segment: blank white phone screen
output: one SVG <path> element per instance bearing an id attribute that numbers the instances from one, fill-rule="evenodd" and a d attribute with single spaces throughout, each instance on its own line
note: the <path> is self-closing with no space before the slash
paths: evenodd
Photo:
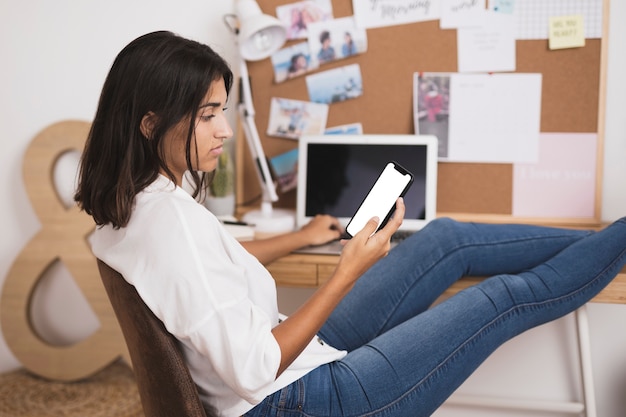
<path id="1" fill-rule="evenodd" d="M 411 175 L 402 173 L 395 169 L 393 163 L 388 163 L 352 219 L 347 226 L 347 232 L 353 236 L 361 230 L 372 217 L 377 216 L 381 223 L 394 206 L 397 199 L 411 180 Z"/>

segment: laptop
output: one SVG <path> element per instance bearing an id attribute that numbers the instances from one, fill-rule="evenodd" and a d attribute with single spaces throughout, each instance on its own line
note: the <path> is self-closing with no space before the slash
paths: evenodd
<path id="1" fill-rule="evenodd" d="M 396 234 L 403 237 L 418 231 L 436 216 L 437 165 L 438 151 L 437 138 L 432 135 L 352 135 L 334 134 L 300 136 L 298 151 L 298 179 L 296 209 L 296 222 L 298 227 L 305 225 L 317 214 L 329 214 L 337 217 L 344 228 L 388 161 L 396 161 L 414 175 L 414 181 L 404 197 L 406 208 L 405 216 L 402 225 Z M 297 250 L 296 253 L 339 254 L 343 246 L 337 241 L 325 245 L 311 246 Z M 402 239 L 391 239 L 393 244 Z"/>

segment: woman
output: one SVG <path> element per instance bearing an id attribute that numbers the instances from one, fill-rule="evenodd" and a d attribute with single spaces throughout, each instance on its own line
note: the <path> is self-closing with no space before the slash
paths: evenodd
<path id="1" fill-rule="evenodd" d="M 389 253 L 389 238 L 401 223 L 405 204 L 399 198 L 394 218 L 372 236 L 378 219 L 372 219 L 361 232 L 345 244 L 336 269 L 327 282 L 288 319 L 278 314 L 274 281 L 262 265 L 301 245 L 321 243 L 340 237 L 337 220 L 323 215 L 301 230 L 268 240 L 240 244 L 227 234 L 215 217 L 179 187 L 188 171 L 199 190 L 203 185 L 203 172 L 214 171 L 224 141 L 233 134 L 224 113 L 233 77 L 226 63 L 208 47 L 163 31 L 138 37 L 120 52 L 108 74 L 82 159 L 76 201 L 99 225 L 91 240 L 94 254 L 117 270 L 135 287 L 145 302 L 178 339 L 203 401 L 227 416 L 307 415 L 312 416 L 429 416 L 499 345 L 525 330 L 570 313 L 598 293 L 624 266 L 626 255 L 626 222 L 624 218 L 598 233 L 517 225 L 466 224 L 440 218 Z M 429 309 L 432 302 L 461 275 L 497 275 Z"/>
<path id="2" fill-rule="evenodd" d="M 290 61 L 290 65 L 288 69 L 288 77 L 289 79 L 297 77 L 302 75 L 306 73 L 308 69 L 308 62 L 306 56 L 302 53 L 297 53 L 292 56 Z"/>

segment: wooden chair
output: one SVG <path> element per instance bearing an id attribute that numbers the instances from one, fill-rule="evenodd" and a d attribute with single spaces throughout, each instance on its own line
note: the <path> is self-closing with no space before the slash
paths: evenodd
<path id="1" fill-rule="evenodd" d="M 125 339 L 129 351 L 144 412 L 147 417 L 169 417 L 173 416 L 188 417 L 213 417 L 218 415 L 214 410 L 205 410 L 200 400 L 196 385 L 192 379 L 175 337 L 166 330 L 163 324 L 144 303 L 133 286 L 126 281 L 119 273 L 98 258 L 98 266 L 100 275 Z"/>

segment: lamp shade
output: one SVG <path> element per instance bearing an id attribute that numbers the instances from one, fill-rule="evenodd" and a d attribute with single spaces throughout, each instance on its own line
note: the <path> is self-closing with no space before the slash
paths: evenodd
<path id="1" fill-rule="evenodd" d="M 237 13 L 239 20 L 239 44 L 241 56 L 246 60 L 251 61 L 255 61 L 267 58 L 283 46 L 286 40 L 287 32 L 285 26 L 277 19 L 273 17 L 262 13 L 260 8 L 255 0 L 237 0 Z"/>

